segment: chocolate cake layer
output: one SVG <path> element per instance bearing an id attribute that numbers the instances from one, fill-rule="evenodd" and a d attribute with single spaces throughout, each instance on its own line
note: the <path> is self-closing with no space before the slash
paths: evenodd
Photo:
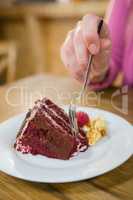
<path id="1" fill-rule="evenodd" d="M 52 158 L 65 159 L 69 159 L 75 152 L 79 151 L 83 151 L 87 149 L 88 148 L 88 144 L 86 136 L 80 130 L 80 132 L 77 137 L 73 136 L 70 126 L 69 119 L 66 113 L 60 108 L 51 101 L 45 98 L 36 102 L 34 108 L 29 111 L 17 136 L 15 146 L 16 150 L 20 151 L 23 153 L 30 153 L 34 155 L 39 154 L 47 156 Z"/>

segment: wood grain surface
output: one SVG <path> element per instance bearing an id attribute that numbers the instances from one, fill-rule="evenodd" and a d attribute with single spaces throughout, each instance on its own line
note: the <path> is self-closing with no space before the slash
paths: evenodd
<path id="1" fill-rule="evenodd" d="M 127 162 L 118 168 L 104 175 L 88 180 L 80 182 L 73 183 L 59 184 L 46 184 L 29 182 L 17 179 L 0 172 L 0 200 L 133 200 L 133 158 L 130 158 Z M 73 80 L 67 77 L 63 78 L 57 77 L 50 75 L 38 75 L 38 76 L 27 78 L 6 86 L 0 88 L 0 121 L 5 120 L 14 115 L 27 110 L 33 103 L 34 100 L 43 96 L 47 96 L 49 97 L 59 104 L 65 104 L 69 103 L 72 94 L 74 94 L 80 90 L 81 85 Z M 133 124 L 133 90 L 125 87 L 121 89 L 115 89 L 111 88 L 106 90 L 101 93 L 87 92 L 87 99 L 84 103 L 85 105 L 97 107 L 114 112 L 122 116 Z M 122 114 L 121 106 L 122 102 L 125 109 Z M 122 96 L 121 90 L 123 92 Z M 110 100 L 112 97 L 112 101 Z"/>

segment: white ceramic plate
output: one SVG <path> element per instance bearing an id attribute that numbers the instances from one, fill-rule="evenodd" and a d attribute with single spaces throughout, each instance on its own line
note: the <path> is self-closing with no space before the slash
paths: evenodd
<path id="1" fill-rule="evenodd" d="M 88 114 L 93 117 L 101 116 L 105 118 L 108 124 L 108 135 L 95 145 L 95 146 L 88 148 L 88 150 L 66 161 L 55 159 L 48 158 L 44 156 L 33 156 L 29 154 L 23 154 L 19 153 L 14 150 L 13 146 L 17 132 L 25 116 L 25 113 L 14 117 L 0 124 L 0 160 L 1 158 L 0 166 L 0 170 L 12 176 L 31 181 L 53 183 L 68 182 L 82 180 L 91 178 L 100 175 L 113 169 L 117 167 L 126 161 L 133 153 L 133 128 L 127 121 L 120 117 L 114 114 L 101 110 L 92 108 L 82 107 L 78 109 L 89 113 Z M 67 110 L 67 107 L 64 108 Z"/>

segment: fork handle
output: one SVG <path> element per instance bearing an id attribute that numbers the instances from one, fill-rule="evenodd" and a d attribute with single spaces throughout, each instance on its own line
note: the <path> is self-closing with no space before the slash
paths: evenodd
<path id="1" fill-rule="evenodd" d="M 80 97 L 81 98 L 85 90 L 87 85 L 88 85 L 88 81 L 90 81 L 88 79 L 91 67 L 92 61 L 94 56 L 92 54 L 91 56 L 90 54 L 89 59 L 86 72 L 83 86 L 81 90 Z M 102 18 L 99 22 L 97 32 L 99 36 L 104 22 L 104 21 Z"/>
<path id="2" fill-rule="evenodd" d="M 98 26 L 98 31 L 97 32 L 99 36 L 104 22 L 104 20 L 103 19 L 100 19 Z"/>

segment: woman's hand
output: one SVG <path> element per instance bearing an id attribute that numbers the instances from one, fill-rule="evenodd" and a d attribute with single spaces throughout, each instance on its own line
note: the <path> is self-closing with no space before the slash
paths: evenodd
<path id="1" fill-rule="evenodd" d="M 95 82 L 94 83 L 102 81 L 108 69 L 109 59 L 111 51 L 111 42 L 107 25 L 104 23 L 99 37 L 98 32 L 97 34 L 98 25 L 100 18 L 94 15 L 89 14 L 85 16 L 84 16 L 82 20 L 78 22 L 76 27 L 72 30 L 69 32 L 63 45 L 61 49 L 61 57 L 63 62 L 73 76 L 78 80 L 83 81 L 84 77 L 84 73 L 88 63 L 89 54 L 95 55 L 92 63 L 90 75 L 91 82 Z"/>

